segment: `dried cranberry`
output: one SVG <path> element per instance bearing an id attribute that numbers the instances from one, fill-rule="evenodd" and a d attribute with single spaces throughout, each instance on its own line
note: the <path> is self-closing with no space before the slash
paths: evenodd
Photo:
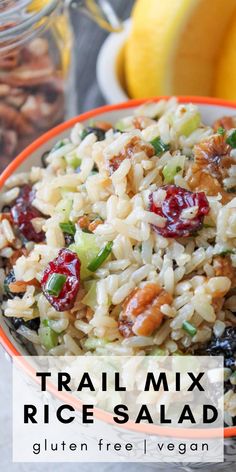
<path id="1" fill-rule="evenodd" d="M 45 235 L 44 231 L 36 232 L 32 223 L 32 219 L 40 217 L 43 217 L 42 213 L 34 207 L 32 205 L 35 195 L 35 191 L 28 184 L 22 187 L 19 195 L 11 209 L 11 213 L 14 223 L 19 229 L 23 236 L 29 241 L 33 241 L 39 243 L 45 240 Z"/>
<path id="2" fill-rule="evenodd" d="M 65 311 L 71 309 L 74 305 L 75 300 L 79 289 L 80 283 L 80 261 L 76 253 L 73 252 L 68 249 L 64 248 L 59 251 L 59 252 L 57 257 L 49 263 L 43 274 L 41 285 L 45 296 L 52 306 L 58 311 Z M 48 279 L 50 278 L 52 274 L 62 274 L 67 277 L 61 291 L 57 297 L 49 294 L 46 288 Z"/>
<path id="3" fill-rule="evenodd" d="M 166 218 L 166 225 L 162 228 L 153 225 L 154 230 L 159 234 L 165 237 L 171 238 L 176 237 L 187 237 L 192 233 L 200 229 L 202 225 L 204 217 L 209 211 L 209 205 L 206 196 L 204 192 L 195 193 L 174 185 L 168 185 L 161 187 L 166 193 L 164 201 L 160 203 L 160 207 L 155 203 L 153 198 L 153 194 L 150 195 L 150 205 L 149 210 L 162 217 Z M 193 218 L 189 219 L 180 218 L 182 211 L 189 208 L 190 209 L 196 206 L 198 207 L 197 213 Z"/>

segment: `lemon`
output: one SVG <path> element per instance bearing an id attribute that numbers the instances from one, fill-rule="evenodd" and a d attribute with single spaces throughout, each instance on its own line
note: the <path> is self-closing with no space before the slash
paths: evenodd
<path id="1" fill-rule="evenodd" d="M 236 14 L 235 14 L 232 21 L 229 29 L 226 35 L 222 44 L 221 52 L 217 66 L 216 71 L 216 77 L 215 84 L 214 95 L 222 98 L 236 100 Z"/>
<path id="2" fill-rule="evenodd" d="M 157 95 L 185 94 L 198 95 L 212 95 L 214 89 L 216 62 L 225 35 L 236 8 L 235 0 L 137 0 L 132 15 L 132 30 L 125 47 L 125 74 L 128 93 L 133 98 L 149 97 Z"/>

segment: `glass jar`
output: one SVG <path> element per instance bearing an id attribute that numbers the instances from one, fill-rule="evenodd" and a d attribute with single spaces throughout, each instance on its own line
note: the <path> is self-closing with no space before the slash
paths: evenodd
<path id="1" fill-rule="evenodd" d="M 109 19 L 103 15 L 103 6 L 109 12 L 107 0 L 72 0 L 3 0 L 0 5 L 0 157 L 0 171 L 28 144 L 44 132 L 71 116 L 75 115 L 77 111 L 77 106 L 73 54 L 73 36 L 68 11 L 70 4 L 76 8 L 81 8 L 103 26 L 109 25 Z"/>

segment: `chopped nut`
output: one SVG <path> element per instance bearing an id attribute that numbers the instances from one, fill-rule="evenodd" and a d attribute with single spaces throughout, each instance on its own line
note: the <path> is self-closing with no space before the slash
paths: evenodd
<path id="1" fill-rule="evenodd" d="M 103 224 L 103 221 L 101 219 L 97 218 L 89 224 L 88 229 L 88 230 L 92 232 L 96 229 L 98 225 Z"/>
<path id="2" fill-rule="evenodd" d="M 228 116 L 224 116 L 218 119 L 213 123 L 213 127 L 214 131 L 216 131 L 220 128 L 224 128 L 225 130 L 229 130 L 236 127 L 236 117 Z"/>
<path id="3" fill-rule="evenodd" d="M 188 183 L 191 190 L 204 191 L 209 195 L 217 195 L 219 192 L 222 196 L 222 202 L 225 203 L 232 199 L 232 194 L 230 195 L 223 189 L 223 180 L 228 174 L 228 170 L 234 161 L 230 156 L 230 146 L 225 141 L 225 137 L 221 135 L 215 135 L 201 142 L 194 147 L 194 164 L 190 167 L 188 179 Z"/>
<path id="4" fill-rule="evenodd" d="M 9 262 L 12 268 L 13 265 L 14 266 L 18 258 L 22 256 L 23 255 L 27 256 L 27 250 L 24 248 L 19 248 L 21 249 L 16 249 L 11 257 L 10 256 Z"/>
<path id="5" fill-rule="evenodd" d="M 17 131 L 20 135 L 27 135 L 32 134 L 33 130 L 34 131 L 32 127 L 21 113 L 14 108 L 6 104 L 2 103 L 0 103 L 0 121 L 4 123 L 7 128 L 10 128 Z"/>
<path id="6" fill-rule="evenodd" d="M 19 293 L 24 292 L 27 290 L 27 286 L 33 285 L 34 286 L 40 288 L 41 285 L 40 284 L 37 279 L 33 279 L 27 282 L 23 281 L 16 281 L 9 284 L 9 290 L 13 293 Z"/>
<path id="7" fill-rule="evenodd" d="M 224 257 L 220 256 L 216 256 L 213 260 L 213 266 L 215 271 L 215 275 L 218 276 L 223 276 L 228 277 L 231 281 L 231 288 L 235 288 L 236 286 L 236 268 L 233 267 L 230 257 L 226 256 Z"/>
<path id="8" fill-rule="evenodd" d="M 172 296 L 156 284 L 150 283 L 143 288 L 137 288 L 126 298 L 119 320 L 119 331 L 124 337 L 128 337 L 132 335 L 149 336 L 161 325 L 164 315 L 161 310 L 162 305 L 170 305 L 172 302 Z"/>
<path id="9" fill-rule="evenodd" d="M 132 122 L 134 127 L 137 129 L 142 130 L 151 125 L 157 122 L 148 117 L 144 116 L 138 116 L 140 117 L 135 117 Z"/>
<path id="10" fill-rule="evenodd" d="M 118 169 L 121 163 L 124 159 L 132 159 L 132 158 L 135 154 L 140 152 L 142 151 L 146 153 L 148 157 L 152 157 L 155 153 L 154 149 L 152 145 L 148 143 L 142 142 L 140 138 L 136 136 L 134 136 L 126 145 L 122 151 L 116 156 L 115 156 L 107 162 L 107 165 L 110 172 L 111 173 Z"/>
<path id="11" fill-rule="evenodd" d="M 80 217 L 78 220 L 78 225 L 79 225 L 81 229 L 87 229 L 90 223 L 90 221 L 88 217 L 84 215 L 85 216 Z"/>

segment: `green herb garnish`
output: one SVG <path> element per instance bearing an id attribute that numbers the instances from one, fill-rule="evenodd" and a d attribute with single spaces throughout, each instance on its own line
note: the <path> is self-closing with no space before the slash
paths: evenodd
<path id="1" fill-rule="evenodd" d="M 234 130 L 228 137 L 226 140 L 226 143 L 230 145 L 232 148 L 236 148 L 236 130 Z"/>
<path id="2" fill-rule="evenodd" d="M 64 233 L 74 236 L 76 232 L 76 228 L 74 223 L 70 222 L 65 222 L 67 223 L 60 223 L 60 227 L 63 232 Z"/>
<path id="3" fill-rule="evenodd" d="M 170 145 L 163 142 L 159 136 L 150 141 L 150 144 L 154 147 L 156 155 L 160 155 L 160 154 L 165 152 L 169 150 L 170 149 Z"/>
<path id="4" fill-rule="evenodd" d="M 206 229 L 210 228 L 214 228 L 215 227 L 211 225 L 206 223 L 205 224 L 204 222 L 202 227 Z"/>
<path id="5" fill-rule="evenodd" d="M 223 127 L 219 127 L 217 130 L 217 134 L 222 135 L 226 134 L 225 133 L 225 129 Z"/>
<path id="6" fill-rule="evenodd" d="M 49 278 L 46 284 L 46 290 L 49 294 L 50 295 L 57 297 L 59 296 L 65 283 L 67 278 L 66 275 L 58 273 L 53 273 Z"/>
<path id="7" fill-rule="evenodd" d="M 92 272 L 94 272 L 100 267 L 110 254 L 112 250 L 113 242 L 110 242 L 106 244 L 106 245 L 97 255 L 90 263 L 86 268 Z"/>
<path id="8" fill-rule="evenodd" d="M 182 325 L 182 327 L 191 337 L 195 336 L 196 332 L 197 334 L 197 329 L 192 324 L 187 321 L 184 321 Z"/>

